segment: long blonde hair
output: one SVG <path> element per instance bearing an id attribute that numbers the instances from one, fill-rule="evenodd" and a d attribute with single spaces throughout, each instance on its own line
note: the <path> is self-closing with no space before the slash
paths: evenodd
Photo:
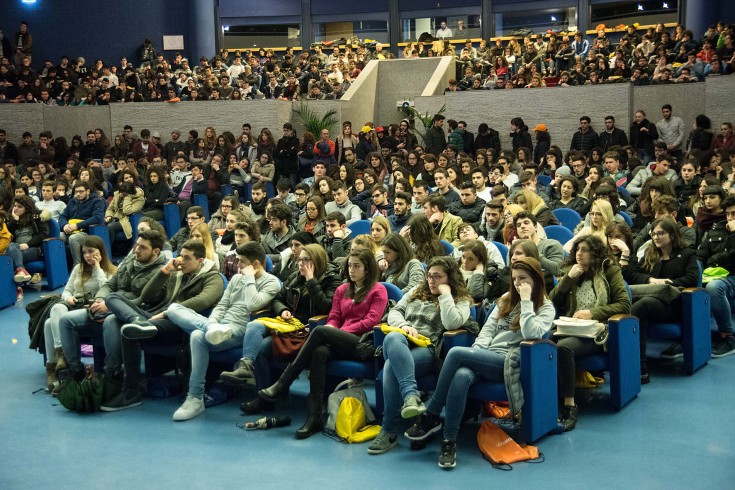
<path id="1" fill-rule="evenodd" d="M 540 210 L 546 205 L 542 198 L 530 190 L 524 189 L 517 194 L 514 200 L 516 204 L 520 205 L 525 204 L 527 211 L 533 213 L 531 214 L 537 215 Z"/>
<path id="2" fill-rule="evenodd" d="M 596 208 L 602 215 L 602 221 L 599 228 L 595 227 L 590 219 L 591 235 L 599 237 L 605 243 L 607 243 L 607 239 L 606 230 L 609 224 L 613 223 L 614 217 L 612 206 L 608 200 L 604 199 L 596 199 L 591 206 L 591 211 Z"/>
<path id="3" fill-rule="evenodd" d="M 207 223 L 200 223 L 191 230 L 190 235 L 190 239 L 193 232 L 198 231 L 202 236 L 202 242 L 204 245 L 206 252 L 206 258 L 215 261 L 216 257 L 212 240 L 209 228 Z"/>

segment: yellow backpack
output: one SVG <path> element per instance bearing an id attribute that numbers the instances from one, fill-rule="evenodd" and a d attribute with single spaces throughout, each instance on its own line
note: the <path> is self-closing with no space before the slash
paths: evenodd
<path id="1" fill-rule="evenodd" d="M 375 417 L 369 405 L 364 391 L 360 384 L 351 378 L 340 383 L 329 397 L 327 404 L 328 418 L 325 428 L 325 434 L 342 442 L 359 443 L 374 439 L 380 431 L 380 425 L 374 425 Z"/>

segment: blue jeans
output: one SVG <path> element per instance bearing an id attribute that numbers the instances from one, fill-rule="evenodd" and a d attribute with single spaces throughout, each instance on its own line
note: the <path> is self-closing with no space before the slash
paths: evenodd
<path id="1" fill-rule="evenodd" d="M 31 247 L 24 251 L 21 251 L 18 244 L 12 241 L 7 248 L 5 254 L 11 257 L 15 269 L 16 268 L 23 267 L 25 263 L 36 261 L 41 259 L 41 255 L 38 247 Z"/>
<path id="2" fill-rule="evenodd" d="M 136 321 L 141 317 L 146 319 L 150 318 L 153 314 L 142 309 L 130 300 L 118 293 L 111 293 L 105 300 L 105 304 L 112 314 L 106 318 L 103 327 L 104 344 L 106 353 L 105 362 L 105 366 L 106 370 L 116 371 L 122 366 L 122 342 L 121 329 L 123 325 Z"/>
<path id="3" fill-rule="evenodd" d="M 705 289 L 709 294 L 711 298 L 711 313 L 717 324 L 720 333 L 732 335 L 734 333 L 732 323 L 732 314 L 735 307 L 735 276 L 730 276 L 725 278 L 712 281 L 707 284 Z"/>
<path id="4" fill-rule="evenodd" d="M 55 348 L 62 347 L 59 325 L 59 320 L 64 314 L 68 313 L 69 309 L 67 302 L 61 302 L 54 305 L 50 310 L 48 319 L 44 322 L 44 336 L 47 361 L 52 363 L 56 362 Z"/>
<path id="5" fill-rule="evenodd" d="M 427 411 L 437 416 L 441 414 L 442 408 L 445 408 L 444 439 L 456 440 L 465 408 L 467 393 L 471 385 L 475 383 L 479 378 L 492 382 L 504 382 L 503 372 L 505 355 L 500 353 L 480 348 L 456 347 L 449 350 L 444 362 L 435 391 L 427 407 Z"/>
<path id="6" fill-rule="evenodd" d="M 242 358 L 246 358 L 253 361 L 256 383 L 256 387 L 269 387 L 272 383 L 271 369 L 270 362 L 272 358 L 272 339 L 267 328 L 262 322 L 256 320 L 248 323 L 246 327 L 242 345 Z"/>
<path id="7" fill-rule="evenodd" d="M 106 324 L 114 320 L 112 315 L 106 317 L 103 324 L 90 320 L 86 309 L 81 309 L 72 311 L 62 315 L 59 320 L 59 329 L 63 351 L 69 368 L 73 372 L 82 371 L 84 367 L 81 361 L 81 347 L 80 336 L 86 336 L 93 337 L 102 335 Z M 111 353 L 108 351 L 104 366 L 108 367 L 108 359 Z M 119 356 L 116 364 L 119 366 Z M 114 352 L 112 355 L 114 360 Z"/>
<path id="8" fill-rule="evenodd" d="M 415 347 L 409 347 L 409 342 L 405 336 L 397 332 L 391 332 L 385 338 L 383 344 L 383 353 L 385 360 L 383 372 L 383 384 L 384 406 L 383 430 L 389 433 L 396 433 L 401 419 L 400 410 L 405 399 L 409 395 L 418 393 L 416 378 L 424 376 L 434 371 L 435 358 L 431 350 L 427 348 Z"/>
<path id="9" fill-rule="evenodd" d="M 245 329 L 242 325 L 230 324 L 232 328 L 232 337 L 217 345 L 213 345 L 206 340 L 205 335 L 209 325 L 215 324 L 205 317 L 179 304 L 174 303 L 169 306 L 166 312 L 167 318 L 183 330 L 190 334 L 190 343 L 192 367 L 189 382 L 189 395 L 200 399 L 204 396 L 207 369 L 209 362 L 209 353 L 228 350 L 242 345 Z"/>

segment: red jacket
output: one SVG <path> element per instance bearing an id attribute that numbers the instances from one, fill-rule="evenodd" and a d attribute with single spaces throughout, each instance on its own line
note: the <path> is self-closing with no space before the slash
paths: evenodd
<path id="1" fill-rule="evenodd" d="M 717 135 L 714 139 L 713 146 L 713 150 L 721 149 L 725 149 L 732 150 L 735 146 L 735 133 L 732 133 L 727 139 L 723 139 L 722 135 Z"/>
<path id="2" fill-rule="evenodd" d="M 152 162 L 153 158 L 160 155 L 160 151 L 158 147 L 153 143 L 149 141 L 147 152 L 144 152 L 142 145 L 142 141 L 138 140 L 133 146 L 131 151 L 137 158 L 144 155 L 149 163 Z"/>

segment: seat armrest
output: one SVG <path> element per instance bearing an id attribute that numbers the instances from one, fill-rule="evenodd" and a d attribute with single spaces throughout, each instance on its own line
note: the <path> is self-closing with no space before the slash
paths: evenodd
<path id="1" fill-rule="evenodd" d="M 328 317 L 328 315 L 319 315 L 309 318 L 308 323 L 308 327 L 310 328 L 314 328 L 321 325 L 325 325 Z"/>

